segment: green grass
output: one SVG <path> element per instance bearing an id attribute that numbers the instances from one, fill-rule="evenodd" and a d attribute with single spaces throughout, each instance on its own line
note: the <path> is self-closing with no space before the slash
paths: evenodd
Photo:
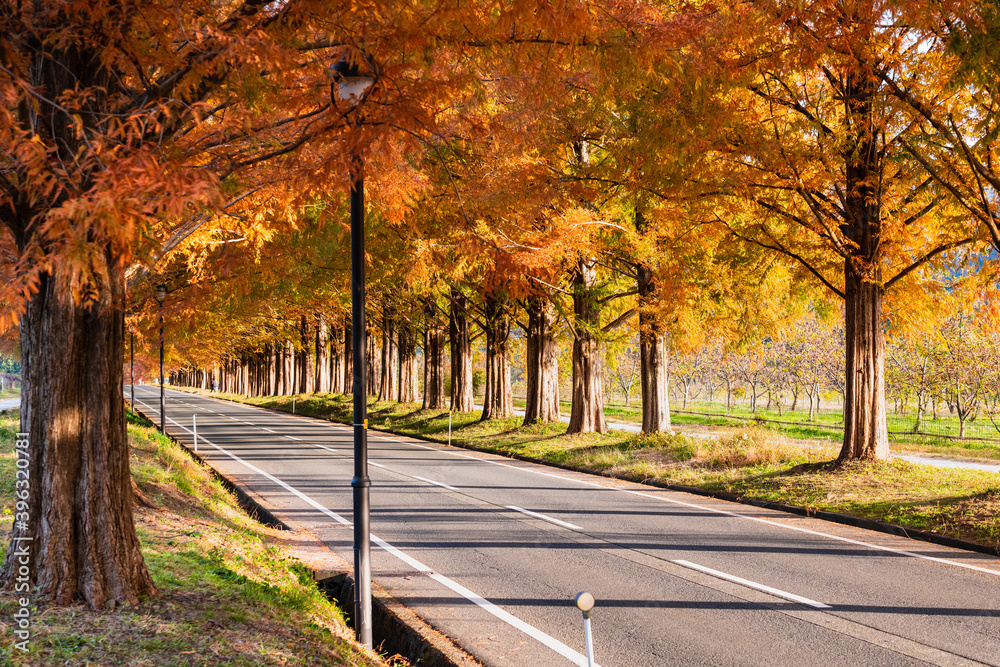
<path id="1" fill-rule="evenodd" d="M 520 417 L 482 422 L 478 413 L 452 414 L 452 444 L 503 454 L 521 456 L 592 470 L 639 482 L 653 480 L 820 510 L 846 513 L 968 540 L 993 548 L 1000 548 L 1000 475 L 970 470 L 942 469 L 900 461 L 885 463 L 858 463 L 836 468 L 830 463 L 837 455 L 840 442 L 813 440 L 813 447 L 801 447 L 788 437 L 788 429 L 740 422 L 719 432 L 719 438 L 699 438 L 680 435 L 638 435 L 622 433 L 567 435 L 564 423 L 521 426 Z M 448 411 L 421 411 L 419 404 L 380 403 L 369 399 L 369 427 L 441 442 L 448 441 Z M 352 414 L 352 397 L 343 394 L 296 395 L 296 413 L 350 423 Z M 292 397 L 257 397 L 244 400 L 263 407 L 291 411 Z"/>
<path id="2" fill-rule="evenodd" d="M 133 607 L 123 607 L 111 612 L 94 613 L 79 605 L 61 608 L 37 606 L 29 655 L 11 647 L 11 634 L 0 634 L 0 665 L 204 665 L 234 667 L 255 667 L 275 665 L 384 665 L 358 650 L 339 610 L 318 591 L 305 567 L 285 555 L 275 532 L 250 520 L 225 488 L 175 444 L 130 415 L 131 471 L 145 503 L 135 508 L 135 520 L 147 565 L 159 594 Z M 0 414 L 0 503 L 4 538 L 9 532 L 12 501 L 13 439 L 17 424 L 17 413 Z M 0 618 L 10 618 L 16 606 L 12 595 L 0 595 Z"/>

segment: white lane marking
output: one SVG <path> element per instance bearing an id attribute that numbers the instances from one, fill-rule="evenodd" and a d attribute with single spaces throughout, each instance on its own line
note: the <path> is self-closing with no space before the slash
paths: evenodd
<path id="1" fill-rule="evenodd" d="M 284 435 L 285 438 L 297 441 L 299 441 L 302 439 L 292 436 L 288 435 Z"/>
<path id="2" fill-rule="evenodd" d="M 252 426 L 254 426 L 254 424 L 250 422 L 243 422 L 246 424 Z"/>
<path id="3" fill-rule="evenodd" d="M 313 446 L 335 453 L 338 451 L 334 449 L 326 446 L 317 444 L 313 444 Z"/>
<path id="4" fill-rule="evenodd" d="M 947 559 L 880 545 L 786 524 L 773 520 L 750 516 L 731 511 L 695 504 L 640 491 L 611 487 L 595 482 L 577 479 L 473 456 L 415 443 L 403 443 L 411 446 L 439 452 L 503 467 L 611 491 L 625 493 L 689 508 L 751 521 L 771 526 L 877 550 L 952 566 L 996 576 L 1000 576 L 1000 571 Z"/>
<path id="5" fill-rule="evenodd" d="M 831 606 L 794 594 L 762 584 L 706 567 L 684 560 L 672 560 L 673 563 L 692 569 L 726 580 L 731 581 L 752 588 L 773 594 L 773 595 L 794 601 L 819 609 L 829 609 Z"/>
<path id="6" fill-rule="evenodd" d="M 263 430 L 270 433 L 274 433 L 276 432 L 272 430 L 265 427 L 261 427 L 262 429 Z"/>
<path id="7" fill-rule="evenodd" d="M 634 490 L 611 487 L 595 482 L 573 478 L 520 466 L 499 462 L 445 449 L 402 440 L 402 444 L 511 469 L 611 491 L 626 493 L 676 505 L 755 522 L 779 528 L 798 532 L 876 550 L 952 566 L 996 576 L 1000 576 L 1000 571 L 947 559 L 880 545 L 786 524 L 773 520 L 750 516 L 731 511 L 714 508 Z"/>
<path id="8" fill-rule="evenodd" d="M 577 531 L 583 531 L 584 529 L 578 526 L 549 516 L 524 509 L 513 505 L 510 505 L 505 508 L 530 516 Z"/>
<path id="9" fill-rule="evenodd" d="M 381 468 L 386 468 L 386 466 L 372 461 L 368 461 L 369 464 L 376 467 Z"/>
<path id="10" fill-rule="evenodd" d="M 413 476 L 413 478 L 421 481 L 447 489 L 453 491 L 459 491 L 459 489 L 455 487 L 439 482 L 435 481 L 419 476 Z"/>
<path id="11" fill-rule="evenodd" d="M 525 622 L 463 586 L 445 576 L 435 572 L 424 564 L 373 534 L 369 536 L 373 543 L 392 554 L 418 571 L 466 598 L 494 616 L 530 636 L 580 667 L 588 667 L 587 658 L 541 630 Z M 201 437 L 206 443 L 255 472 L 284 488 L 311 506 L 343 525 L 353 525 L 347 520 L 276 477 L 245 461 L 223 448 Z M 182 430 L 190 432 L 187 428 L 168 417 L 167 419 Z"/>

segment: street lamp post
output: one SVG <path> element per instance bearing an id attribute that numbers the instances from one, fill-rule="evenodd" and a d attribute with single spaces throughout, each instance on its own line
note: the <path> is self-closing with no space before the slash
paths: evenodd
<path id="1" fill-rule="evenodd" d="M 161 432 L 165 434 L 165 406 L 164 383 L 164 337 L 163 304 L 167 294 L 167 290 L 165 285 L 161 284 L 156 286 L 156 297 L 159 304 L 159 370 L 160 410 Z"/>
<path id="2" fill-rule="evenodd" d="M 134 331 L 130 331 L 130 384 L 131 404 L 131 408 L 134 412 L 135 401 L 134 396 Z"/>
<path id="3" fill-rule="evenodd" d="M 353 509 L 355 568 L 355 627 L 357 640 L 369 648 L 373 647 L 372 622 L 370 540 L 370 512 L 369 491 L 371 483 L 368 473 L 367 448 L 367 392 L 365 366 L 365 280 L 363 160 L 358 150 L 352 156 L 350 175 L 352 333 L 353 349 L 354 446 Z M 356 63 L 343 59 L 332 66 L 331 102 L 336 106 L 338 98 L 356 107 L 364 94 L 373 83 L 372 77 L 361 73 Z"/>

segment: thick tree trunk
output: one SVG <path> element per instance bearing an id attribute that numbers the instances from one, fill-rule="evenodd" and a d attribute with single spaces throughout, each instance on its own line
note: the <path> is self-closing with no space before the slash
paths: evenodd
<path id="1" fill-rule="evenodd" d="M 394 401 L 398 399 L 397 348 L 396 322 L 392 307 L 386 306 L 383 310 L 382 326 L 381 375 L 380 390 L 378 396 L 378 401 Z"/>
<path id="2" fill-rule="evenodd" d="M 400 374 L 399 372 L 399 384 L 398 399 L 400 403 L 411 403 L 416 401 L 418 391 L 417 379 L 416 337 L 413 332 L 411 325 L 403 320 L 398 329 L 398 336 L 399 340 L 398 347 Z"/>
<path id="3" fill-rule="evenodd" d="M 11 591 L 26 567 L 28 585 L 62 606 L 81 598 L 93 609 L 105 609 L 110 601 L 133 604 L 156 591 L 146 569 L 133 522 L 131 481 L 122 396 L 124 343 L 123 316 L 124 278 L 116 260 L 105 253 L 99 277 L 85 287 L 75 283 L 70 273 L 54 266 L 54 273 L 44 274 L 21 319 L 22 389 L 21 433 L 27 433 L 26 461 L 29 481 L 24 508 L 17 507 L 10 545 L 0 573 L 0 587 Z M 93 294 L 94 302 L 78 306 L 73 297 L 81 292 Z"/>
<path id="4" fill-rule="evenodd" d="M 424 386 L 423 409 L 442 409 L 447 407 L 445 400 L 444 351 L 445 339 L 444 328 L 435 303 L 432 299 L 426 299 L 424 308 L 425 322 L 424 370 Z"/>
<path id="5" fill-rule="evenodd" d="M 642 433 L 671 432 L 669 401 L 669 381 L 666 337 L 661 323 L 655 315 L 653 307 L 658 291 L 652 271 L 646 264 L 640 263 L 637 268 L 638 287 L 640 302 L 639 323 L 642 408 Z"/>
<path id="6" fill-rule="evenodd" d="M 844 440 L 838 462 L 856 459 L 884 460 L 889 458 L 886 412 L 884 363 L 885 353 L 882 306 L 884 292 L 880 266 L 881 260 L 881 160 L 877 137 L 882 130 L 871 117 L 876 91 L 874 79 L 864 71 L 848 75 L 845 93 L 845 122 L 852 141 L 845 156 L 846 168 L 846 209 L 850 223 L 841 227 L 852 245 L 852 255 L 845 259 L 845 369 Z"/>
<path id="7" fill-rule="evenodd" d="M 608 432 L 603 407 L 603 386 L 601 352 L 597 334 L 600 329 L 601 307 L 596 294 L 596 260 L 581 258 L 573 274 L 574 329 L 573 360 L 573 389 L 571 415 L 567 433 Z"/>
<path id="8" fill-rule="evenodd" d="M 320 314 L 318 317 L 318 325 L 316 329 L 316 338 L 315 342 L 316 356 L 314 391 L 322 393 L 326 393 L 330 391 L 330 382 L 328 332 L 327 323 L 324 315 Z"/>
<path id="9" fill-rule="evenodd" d="M 845 361 L 846 385 L 844 411 L 845 436 L 838 462 L 857 459 L 884 460 L 889 458 L 885 395 L 884 361 L 885 355 L 882 308 L 883 290 L 879 283 L 862 281 L 849 275 L 847 279 L 845 336 L 846 350 Z"/>
<path id="10" fill-rule="evenodd" d="M 474 410 L 471 329 L 468 311 L 468 299 L 459 289 L 452 287 L 450 295 L 450 313 L 449 322 L 451 365 L 451 410 L 457 412 L 469 412 Z"/>
<path id="11" fill-rule="evenodd" d="M 486 339 L 486 375 L 484 405 L 481 420 L 504 418 L 513 415 L 513 400 L 511 384 L 509 353 L 509 337 L 511 326 L 511 317 L 505 297 L 499 297 L 494 293 L 485 294 L 483 326 Z"/>
<path id="12" fill-rule="evenodd" d="M 524 424 L 557 422 L 560 418 L 558 370 L 558 348 L 553 337 L 556 315 L 554 306 L 547 296 L 537 296 L 530 299 L 527 304 L 528 326 L 526 344 L 526 402 Z"/>

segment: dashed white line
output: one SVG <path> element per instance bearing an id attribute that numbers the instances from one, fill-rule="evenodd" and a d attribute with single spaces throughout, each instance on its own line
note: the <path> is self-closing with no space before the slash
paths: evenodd
<path id="1" fill-rule="evenodd" d="M 286 435 L 284 435 L 285 438 L 296 441 L 300 441 L 301 439 L 294 436 Z"/>
<path id="2" fill-rule="evenodd" d="M 386 466 L 372 461 L 368 461 L 369 464 L 376 467 L 381 468 L 386 468 Z"/>
<path id="3" fill-rule="evenodd" d="M 419 476 L 414 476 L 414 480 L 415 479 L 434 485 L 453 491 L 459 491 L 459 489 L 455 487 L 439 482 L 435 481 Z"/>
<path id="4" fill-rule="evenodd" d="M 505 508 L 536 518 L 577 531 L 583 531 L 584 529 L 578 526 L 549 516 L 524 509 L 516 506 L 510 505 Z"/>
<path id="5" fill-rule="evenodd" d="M 276 431 L 263 427 L 260 428 L 265 431 L 273 434 Z"/>
<path id="6" fill-rule="evenodd" d="M 685 560 L 672 560 L 673 563 L 708 574 L 713 576 L 772 594 L 776 596 L 791 600 L 819 609 L 827 609 L 831 608 L 830 606 L 816 601 L 768 586 L 696 564 Z"/>
<path id="7" fill-rule="evenodd" d="M 250 422 L 243 422 L 246 424 L 252 426 L 254 426 L 254 424 Z"/>
<path id="8" fill-rule="evenodd" d="M 337 450 L 334 449 L 323 445 L 315 444 L 314 442 L 313 446 L 326 450 L 330 452 L 337 453 Z"/>

